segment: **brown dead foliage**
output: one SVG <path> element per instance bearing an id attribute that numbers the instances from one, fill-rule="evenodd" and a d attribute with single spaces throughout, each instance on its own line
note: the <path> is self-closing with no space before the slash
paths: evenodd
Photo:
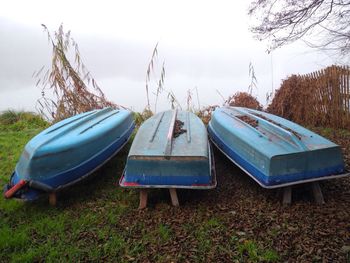
<path id="1" fill-rule="evenodd" d="M 179 120 L 175 120 L 174 133 L 173 131 L 174 138 L 178 137 L 179 136 L 187 131 L 186 129 L 183 129 L 184 124 L 185 123 Z"/>
<path id="2" fill-rule="evenodd" d="M 257 110 L 262 110 L 262 106 L 261 105 L 255 97 L 250 94 L 246 92 L 237 92 L 226 100 L 225 104 L 227 104 L 230 106 L 245 107 Z"/>
<path id="3" fill-rule="evenodd" d="M 258 121 L 248 116 L 238 116 L 239 119 L 255 128 L 258 126 Z"/>
<path id="4" fill-rule="evenodd" d="M 339 128 L 350 128 L 350 71 L 348 67 L 331 66 L 322 70 L 304 75 L 293 75 L 283 81 L 281 87 L 277 90 L 273 99 L 267 110 L 269 112 L 283 117 L 303 125 L 330 127 Z"/>
<path id="5" fill-rule="evenodd" d="M 215 149 L 216 166 L 218 185 L 216 189 L 207 191 L 195 190 L 177 190 L 181 206 L 177 208 L 171 206 L 168 190 L 155 189 L 149 192 L 149 207 L 145 210 L 139 211 L 135 202 L 135 209 L 122 215 L 115 231 L 123 232 L 128 229 L 128 242 L 144 245 L 144 252 L 135 257 L 140 262 L 153 262 L 157 261 L 180 262 L 262 262 L 262 258 L 254 258 L 247 252 L 241 253 L 239 248 L 245 244 L 254 243 L 263 250 L 273 249 L 279 254 L 278 262 L 346 262 L 350 255 L 346 251 L 350 238 L 350 178 L 345 178 L 320 182 L 326 202 L 325 206 L 314 204 L 310 185 L 301 185 L 294 188 L 293 193 L 293 204 L 285 208 L 281 203 L 281 191 L 264 189 L 232 163 L 223 155 Z M 342 145 L 345 152 L 350 153 L 350 134 L 334 133 L 329 138 Z M 166 226 L 171 234 L 168 239 L 162 240 L 159 231 L 159 226 Z M 153 234 L 153 239 L 148 236 Z"/>
<path id="6" fill-rule="evenodd" d="M 108 101 L 103 92 L 100 88 L 83 63 L 79 51 L 77 44 L 71 36 L 69 31 L 65 34 L 62 24 L 52 37 L 46 25 L 42 25 L 53 48 L 51 69 L 47 70 L 43 75 L 43 68 L 33 75 L 38 78 L 37 85 L 42 87 L 42 97 L 37 102 L 37 108 L 40 113 L 47 118 L 56 122 L 74 115 L 95 109 L 100 109 L 106 107 L 120 108 L 120 106 L 112 102 Z M 69 53 L 70 49 L 74 49 L 74 64 L 69 59 Z M 48 90 L 52 91 L 53 99 L 45 94 Z"/>
<path id="7" fill-rule="evenodd" d="M 255 97 L 246 92 L 238 92 L 229 97 L 225 100 L 224 98 L 224 102 L 223 105 L 236 106 L 241 107 L 245 107 L 258 110 L 262 110 L 262 107 Z M 203 122 L 207 125 L 211 119 L 212 112 L 220 105 L 211 105 L 206 107 L 205 107 L 200 110 L 196 113 L 198 117 L 202 119 Z"/>
<path id="8" fill-rule="evenodd" d="M 90 182 L 86 181 L 63 194 L 59 202 L 59 211 L 67 211 L 71 209 L 77 218 L 87 214 L 99 218 L 98 222 L 81 227 L 76 238 L 73 233 L 78 230 L 70 228 L 68 221 L 65 229 L 69 241 L 83 251 L 94 246 L 100 249 L 100 258 L 107 262 L 263 262 L 269 262 L 262 257 L 264 251 L 275 250 L 279 257 L 275 262 L 348 262 L 350 255 L 350 178 L 343 178 L 321 182 L 326 205 L 318 205 L 314 203 L 309 185 L 301 185 L 293 189 L 293 204 L 285 208 L 281 203 L 281 191 L 264 189 L 214 148 L 218 186 L 211 190 L 177 190 L 181 207 L 172 207 L 169 192 L 165 189 L 153 189 L 149 191 L 148 209 L 138 211 L 138 189 L 123 189 L 118 186 L 116 175 L 122 174 L 128 149 L 124 148 L 118 156 L 104 166 Z M 348 168 L 350 163 L 350 135 L 348 131 L 318 128 L 313 130 L 341 145 Z M 79 255 L 76 261 L 97 261 L 86 252 Z M 109 250 L 107 249 L 117 235 L 117 243 Z M 253 250 L 249 253 L 250 244 L 255 244 L 259 251 Z"/>

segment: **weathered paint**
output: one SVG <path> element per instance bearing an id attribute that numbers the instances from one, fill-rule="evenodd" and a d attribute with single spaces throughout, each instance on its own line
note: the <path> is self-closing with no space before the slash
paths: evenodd
<path id="1" fill-rule="evenodd" d="M 149 119 L 143 123 L 135 137 L 129 153 L 125 171 L 119 185 L 125 187 L 156 187 L 197 188 L 210 188 L 215 187 L 215 179 L 213 176 L 212 158 L 208 142 L 207 132 L 205 127 L 201 120 L 195 115 L 189 112 L 173 110 L 159 113 Z M 176 137 L 173 135 L 175 120 L 179 120 L 185 124 L 181 127 L 187 131 Z"/>
<path id="2" fill-rule="evenodd" d="M 117 152 L 128 140 L 134 128 L 134 124 L 132 113 L 126 110 L 116 110 L 109 108 L 101 109 L 77 115 L 59 122 L 46 129 L 29 141 L 24 150 L 16 167 L 10 183 L 12 185 L 22 179 L 46 185 L 54 190 L 70 185 L 86 176 L 103 164 Z M 35 199 L 38 191 L 32 188 L 33 192 L 28 192 L 22 197 L 28 199 Z"/>
<path id="3" fill-rule="evenodd" d="M 209 135 L 214 144 L 227 155 L 230 159 L 236 163 L 264 187 L 275 187 L 289 183 L 296 183 L 316 178 L 327 177 L 331 175 L 335 176 L 344 172 L 344 163 L 342 157 L 341 150 L 339 146 L 309 130 L 290 121 L 274 115 L 250 109 L 238 107 L 223 107 L 215 110 L 208 126 Z M 254 127 L 239 118 L 245 115 L 255 121 L 257 127 Z"/>

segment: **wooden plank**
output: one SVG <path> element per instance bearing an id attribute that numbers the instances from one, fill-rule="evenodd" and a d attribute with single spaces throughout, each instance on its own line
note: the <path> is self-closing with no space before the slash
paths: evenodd
<path id="1" fill-rule="evenodd" d="M 325 203 L 322 192 L 321 188 L 319 184 L 319 182 L 313 182 L 311 183 L 313 195 L 316 203 L 319 204 L 325 204 Z"/>
<path id="2" fill-rule="evenodd" d="M 179 205 L 179 203 L 177 193 L 175 188 L 169 188 L 170 195 L 172 204 L 173 206 L 178 207 Z"/>
<path id="3" fill-rule="evenodd" d="M 283 190 L 283 206 L 287 206 L 291 204 L 292 200 L 292 187 L 290 186 L 286 187 L 284 187 Z"/>
<path id="4" fill-rule="evenodd" d="M 139 208 L 137 209 L 145 209 L 147 206 L 148 193 L 147 189 L 141 189 L 140 192 L 140 197 Z"/>
<path id="5" fill-rule="evenodd" d="M 52 206 L 56 206 L 57 202 L 57 196 L 56 192 L 53 192 L 49 193 L 49 204 Z"/>

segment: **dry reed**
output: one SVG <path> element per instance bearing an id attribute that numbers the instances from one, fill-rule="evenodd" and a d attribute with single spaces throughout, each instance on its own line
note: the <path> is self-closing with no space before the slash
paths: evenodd
<path id="1" fill-rule="evenodd" d="M 83 63 L 81 57 L 77 44 L 71 36 L 70 30 L 66 34 L 63 29 L 63 25 L 60 26 L 57 32 L 52 36 L 46 26 L 42 25 L 48 37 L 48 40 L 51 44 L 53 49 L 52 56 L 51 68 L 43 73 L 44 66 L 34 75 L 38 80 L 36 85 L 42 89 L 42 97 L 37 102 L 37 110 L 48 119 L 52 119 L 55 122 L 80 113 L 95 109 L 106 107 L 120 108 L 121 106 L 107 100 L 103 92 L 100 88 Z M 70 49 L 73 49 L 74 55 L 74 64 L 68 58 Z M 48 90 L 52 91 L 53 99 L 46 96 Z"/>

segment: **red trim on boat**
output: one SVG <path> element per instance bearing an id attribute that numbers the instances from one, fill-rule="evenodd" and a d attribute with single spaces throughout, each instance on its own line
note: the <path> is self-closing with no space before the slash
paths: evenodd
<path id="1" fill-rule="evenodd" d="M 123 186 L 139 186 L 140 184 L 139 183 L 131 182 L 123 182 L 123 184 L 122 182 Z"/>

